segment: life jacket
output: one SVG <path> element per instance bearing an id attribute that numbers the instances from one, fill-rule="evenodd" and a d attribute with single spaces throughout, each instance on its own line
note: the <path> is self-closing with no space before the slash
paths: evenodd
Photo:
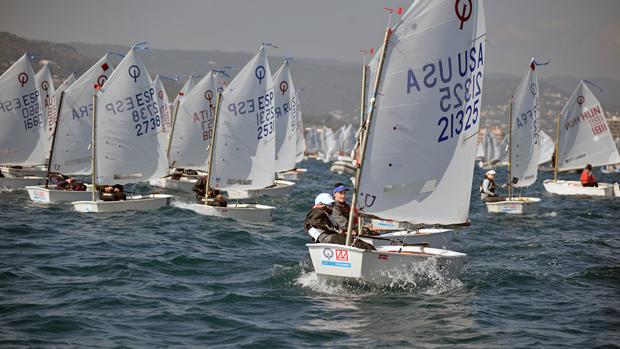
<path id="1" fill-rule="evenodd" d="M 315 205 L 308 213 L 304 221 L 304 228 L 306 232 L 312 227 L 323 230 L 323 232 L 330 234 L 339 234 L 339 228 L 337 224 L 332 219 L 330 214 L 320 205 Z"/>
<path id="2" fill-rule="evenodd" d="M 493 193 L 495 193 L 496 185 L 493 179 L 491 179 L 487 177 L 486 176 L 480 184 L 479 188 L 479 192 L 482 193 L 484 192 L 483 189 L 484 180 L 489 180 L 490 183 L 488 187 L 489 191 L 490 191 Z"/>
<path id="3" fill-rule="evenodd" d="M 596 180 L 596 178 L 591 173 L 588 173 L 588 171 L 584 169 L 581 174 L 580 178 L 580 182 L 583 184 L 591 184 L 595 182 Z"/>

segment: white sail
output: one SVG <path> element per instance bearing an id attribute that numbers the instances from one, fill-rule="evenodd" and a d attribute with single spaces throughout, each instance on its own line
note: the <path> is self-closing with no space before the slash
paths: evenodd
<path id="1" fill-rule="evenodd" d="M 178 102 L 188 94 L 195 85 L 201 78 L 200 76 L 194 76 L 190 75 L 176 96 L 172 104 L 172 108 L 176 108 L 177 102 Z"/>
<path id="2" fill-rule="evenodd" d="M 552 161 L 555 148 L 555 144 L 551 137 L 541 130 L 539 135 L 540 147 L 539 165 Z"/>
<path id="3" fill-rule="evenodd" d="M 45 121 L 44 136 L 40 139 L 42 150 L 47 158 L 50 149 L 56 122 L 57 107 L 56 94 L 52 76 L 48 62 L 45 62 L 40 70 L 34 75 L 37 82 L 37 85 L 40 90 L 42 107 L 43 107 L 43 117 Z"/>
<path id="4" fill-rule="evenodd" d="M 160 135 L 161 141 L 167 146 L 170 134 L 172 127 L 172 116 L 171 114 L 169 98 L 161 77 L 158 73 L 153 81 L 153 84 L 157 98 L 157 102 L 159 109 L 159 114 L 161 118 L 161 122 L 162 128 Z"/>
<path id="5" fill-rule="evenodd" d="M 510 140 L 508 135 L 506 135 L 502 140 L 502 141 L 498 143 L 500 157 L 499 155 L 499 161 L 505 163 L 509 161 L 509 146 Z"/>
<path id="6" fill-rule="evenodd" d="M 174 130 L 170 144 L 169 155 L 169 167 L 185 167 L 195 169 L 208 170 L 209 146 L 213 129 L 217 95 L 218 85 L 216 81 L 215 73 L 211 71 L 200 81 L 192 88 L 180 102 L 174 126 Z"/>
<path id="7" fill-rule="evenodd" d="M 356 141 L 353 125 L 351 124 L 347 124 L 343 130 L 342 132 L 341 139 L 341 149 L 345 154 L 349 154 L 352 151 Z"/>
<path id="8" fill-rule="evenodd" d="M 275 178 L 275 128 L 274 87 L 264 48 L 259 51 L 252 59 L 227 86 L 222 94 L 219 112 L 216 138 L 209 185 L 215 188 L 222 189 L 237 189 L 241 190 L 258 189 L 273 185 Z"/>
<path id="9" fill-rule="evenodd" d="M 306 150 L 306 140 L 304 134 L 304 129 L 302 117 L 302 112 L 300 108 L 298 108 L 298 121 L 296 127 L 296 162 L 298 163 L 304 160 L 304 154 Z M 298 102 L 299 104 L 299 99 Z"/>
<path id="10" fill-rule="evenodd" d="M 339 148 L 339 142 L 336 134 L 331 128 L 324 126 L 323 128 L 324 146 L 325 144 L 324 153 L 327 159 L 328 158 L 333 155 L 337 153 Z"/>
<path id="11" fill-rule="evenodd" d="M 76 77 L 75 73 L 71 73 L 63 82 L 63 83 L 56 88 L 55 91 L 56 100 L 59 101 L 60 96 L 63 91 L 64 91 L 72 84 L 76 81 Z"/>
<path id="12" fill-rule="evenodd" d="M 312 128 L 308 128 L 305 135 L 306 141 L 306 148 L 307 152 L 312 153 L 317 152 L 319 148 L 318 143 L 318 139 L 316 130 Z"/>
<path id="13" fill-rule="evenodd" d="M 540 148 L 539 135 L 539 117 L 540 111 L 538 91 L 538 81 L 536 71 L 536 65 L 533 58 L 513 98 L 512 105 L 511 150 L 510 152 L 511 180 L 512 186 L 517 187 L 526 187 L 531 185 L 535 182 L 537 177 Z"/>
<path id="14" fill-rule="evenodd" d="M 146 66 L 138 56 L 136 49 L 132 48 L 111 75 L 102 89 L 97 92 L 98 99 L 96 109 L 96 155 L 95 170 L 97 175 L 95 184 L 134 183 L 154 178 L 160 178 L 167 174 L 168 167 L 164 145 L 160 143 L 161 121 L 154 88 Z"/>
<path id="15" fill-rule="evenodd" d="M 594 166 L 601 166 L 620 162 L 620 157 L 615 145 L 601 105 L 584 81 L 581 81 L 562 110 L 560 118 L 560 133 L 558 149 L 558 170 L 567 170 L 583 168 L 587 164 Z"/>
<path id="16" fill-rule="evenodd" d="M 362 212 L 391 220 L 433 224 L 465 223 L 468 217 L 477 133 L 479 126 L 484 65 L 485 25 L 482 1 L 464 1 L 455 9 L 455 1 L 418 0 L 414 2 L 395 27 L 387 49 L 376 102 L 374 119 L 369 130 L 358 195 L 358 209 Z"/>
<path id="17" fill-rule="evenodd" d="M 489 129 L 486 129 L 483 140 L 484 157 L 485 161 L 489 163 L 494 162 L 499 160 L 501 155 L 500 152 L 500 148 L 495 137 Z"/>
<path id="18" fill-rule="evenodd" d="M 297 133 L 297 104 L 295 88 L 290 73 L 288 61 L 286 59 L 282 66 L 273 74 L 275 111 L 276 143 L 276 172 L 280 172 L 290 170 L 295 168 L 296 161 Z"/>
<path id="19" fill-rule="evenodd" d="M 92 168 L 91 150 L 90 146 L 92 135 L 93 94 L 95 85 L 104 85 L 114 70 L 109 54 L 106 54 L 65 90 L 63 96 L 59 97 L 60 109 L 58 116 L 58 126 L 51 162 L 50 171 L 78 175 L 91 175 Z"/>
<path id="20" fill-rule="evenodd" d="M 40 92 L 36 84 L 35 77 L 28 54 L 24 54 L 21 58 L 14 63 L 11 67 L 0 76 L 0 163 L 18 165 L 38 165 L 44 163 L 45 155 L 42 151 L 35 153 L 36 146 L 43 134 L 44 120 L 42 112 Z"/>
<path id="21" fill-rule="evenodd" d="M 476 152 L 476 158 L 481 159 L 483 159 L 485 155 L 484 150 L 482 143 L 478 143 L 477 145 Z"/>

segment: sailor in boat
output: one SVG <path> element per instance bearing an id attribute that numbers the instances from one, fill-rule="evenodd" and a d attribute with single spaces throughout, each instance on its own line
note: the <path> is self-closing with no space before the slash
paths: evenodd
<path id="1" fill-rule="evenodd" d="M 313 242 L 322 243 L 329 243 L 346 245 L 346 234 L 342 234 L 340 227 L 335 221 L 332 216 L 333 211 L 335 204 L 334 198 L 328 193 L 322 193 L 317 196 L 315 200 L 315 204 L 308 213 L 304 221 L 304 229 L 310 236 Z M 373 246 L 361 240 L 355 240 L 351 246 L 367 250 L 374 250 Z"/>
<path id="2" fill-rule="evenodd" d="M 336 183 L 333 192 L 333 196 L 335 200 L 335 205 L 332 213 L 332 217 L 338 225 L 342 231 L 346 231 L 351 207 L 346 201 L 346 192 L 352 190 L 351 188 L 347 187 L 342 183 Z"/>
<path id="3" fill-rule="evenodd" d="M 495 179 L 496 171 L 494 170 L 490 170 L 485 173 L 484 178 L 480 186 L 480 197 L 483 202 L 491 202 L 504 201 L 505 198 L 497 195 L 496 190 L 497 186 L 494 180 Z"/>
<path id="4" fill-rule="evenodd" d="M 56 185 L 58 189 L 69 191 L 86 191 L 87 188 L 85 184 L 80 181 L 75 179 L 71 177 L 67 177 L 61 182 Z"/>
<path id="5" fill-rule="evenodd" d="M 4 175 L 4 173 L 3 175 L 1 168 L 0 171 L 0 178 L 6 177 Z"/>
<path id="6" fill-rule="evenodd" d="M 580 177 L 580 181 L 583 187 L 598 187 L 598 183 L 595 176 L 592 173 L 592 168 L 591 164 L 587 164 L 583 171 L 582 172 Z"/>
<path id="7" fill-rule="evenodd" d="M 205 192 L 207 177 L 202 175 L 193 186 L 193 190 L 196 194 L 196 199 L 199 204 L 204 204 L 205 193 L 207 196 L 207 205 L 211 206 L 222 207 L 227 207 L 227 201 L 223 195 L 221 195 L 220 190 L 210 188 L 206 194 Z"/>
<path id="8" fill-rule="evenodd" d="M 112 186 L 108 185 L 103 185 L 99 187 L 99 195 L 101 200 L 106 201 L 115 201 L 126 200 L 126 194 L 124 193 L 124 189 L 122 185 L 117 185 Z"/>

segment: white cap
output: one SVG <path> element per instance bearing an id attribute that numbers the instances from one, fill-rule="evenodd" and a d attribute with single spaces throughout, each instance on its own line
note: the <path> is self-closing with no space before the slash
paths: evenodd
<path id="1" fill-rule="evenodd" d="M 495 175 L 496 173 L 496 171 L 494 170 L 489 170 L 484 174 L 489 175 Z"/>
<path id="2" fill-rule="evenodd" d="M 315 205 L 321 204 L 326 205 L 330 205 L 334 203 L 335 201 L 330 193 L 320 193 L 315 199 Z"/>

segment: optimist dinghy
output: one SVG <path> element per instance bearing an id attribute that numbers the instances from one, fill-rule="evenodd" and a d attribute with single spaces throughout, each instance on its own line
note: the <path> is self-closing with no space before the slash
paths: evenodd
<path id="1" fill-rule="evenodd" d="M 600 103 L 584 81 L 581 81 L 569 99 L 558 117 L 556 144 L 556 162 L 554 180 L 545 180 L 543 184 L 546 190 L 552 194 L 564 195 L 599 196 L 613 197 L 613 184 L 599 182 L 598 187 L 585 187 L 578 181 L 558 180 L 558 171 L 564 171 L 582 169 L 590 163 L 593 167 L 619 163 L 620 158 L 609 127 L 606 121 L 604 112 Z"/>
<path id="2" fill-rule="evenodd" d="M 357 171 L 352 205 L 361 213 L 395 221 L 405 221 L 414 224 L 435 224 L 442 225 L 461 224 L 467 221 L 480 112 L 480 103 L 484 66 L 485 26 L 482 1 L 472 0 L 471 16 L 468 21 L 461 21 L 455 16 L 454 3 L 428 0 L 414 2 L 393 29 L 388 27 L 375 71 L 370 74 L 375 78 L 360 148 L 360 164 Z M 350 246 L 352 238 L 353 210 L 351 210 L 346 245 L 315 243 L 307 244 L 318 279 L 358 280 L 378 284 L 391 284 L 402 277 L 411 278 L 422 265 L 434 265 L 437 271 L 447 277 L 454 277 L 459 273 L 466 254 L 447 250 L 414 246 L 379 246 L 376 251 L 365 251 Z M 459 70 L 453 64 L 452 77 L 432 86 L 424 85 L 422 67 L 440 61 L 447 65 L 446 57 L 458 65 L 459 58 L 472 57 L 461 75 L 453 73 Z M 456 86 L 472 86 L 466 99 L 464 90 L 460 99 L 451 99 L 449 105 L 442 99 L 444 86 L 451 91 L 461 91 Z M 458 114 L 462 119 L 462 124 L 452 118 Z M 418 54 L 423 46 L 425 55 Z M 428 46 L 428 42 L 438 43 Z"/>
<path id="3" fill-rule="evenodd" d="M 50 151 L 48 166 L 49 171 L 46 177 L 52 172 L 78 176 L 92 176 L 92 163 L 90 146 L 92 133 L 93 94 L 95 85 L 103 86 L 105 82 L 114 70 L 109 54 L 106 54 L 78 79 L 61 93 L 58 100 L 58 111 L 56 119 Z M 92 196 L 91 191 L 95 189 L 89 185 L 86 191 L 78 191 L 58 189 L 54 186 L 49 187 L 49 181 L 45 181 L 43 186 L 30 186 L 26 188 L 32 201 L 45 204 L 89 200 Z"/>
<path id="4" fill-rule="evenodd" d="M 274 87 L 264 47 L 259 51 L 222 92 L 218 94 L 212 133 L 210 140 L 205 193 L 210 188 L 229 192 L 233 191 L 248 192 L 266 187 L 275 181 L 275 164 Z M 225 207 L 210 206 L 201 203 L 191 204 L 178 203 L 174 206 L 189 209 L 203 215 L 231 218 L 238 220 L 257 222 L 271 222 L 273 215 L 274 207 L 256 204 L 229 204 Z M 247 110 L 238 108 L 239 103 L 247 104 L 249 100 L 255 107 L 254 114 L 248 114 Z"/>
<path id="5" fill-rule="evenodd" d="M 136 47 L 132 47 L 103 86 L 96 91 L 93 97 L 92 160 L 92 168 L 93 184 L 97 185 L 134 183 L 164 176 L 167 172 L 167 162 L 165 146 L 159 133 L 163 127 L 152 81 L 145 65 L 138 55 Z M 120 212 L 130 210 L 153 210 L 170 204 L 172 195 L 158 194 L 132 195 L 123 200 L 115 201 L 104 201 L 98 198 L 93 186 L 91 201 L 76 201 L 72 203 L 77 212 Z"/>
<path id="6" fill-rule="evenodd" d="M 541 199 L 533 197 L 513 197 L 513 187 L 521 188 L 530 186 L 536 182 L 540 155 L 539 118 L 540 112 L 538 80 L 536 72 L 537 61 L 533 58 L 518 88 L 509 105 L 509 151 L 508 174 L 509 181 L 508 186 L 508 196 L 506 200 L 486 203 L 487 211 L 491 213 L 524 214 L 529 214 L 537 211 Z"/>
<path id="7" fill-rule="evenodd" d="M 28 185 L 44 184 L 45 178 L 33 176 L 42 172 L 32 173 L 23 172 L 23 169 L 33 166 L 45 164 L 45 154 L 43 150 L 43 142 L 45 142 L 45 133 L 46 119 L 43 114 L 41 90 L 37 84 L 28 53 L 19 58 L 13 65 L 0 76 L 0 101 L 19 101 L 12 103 L 3 103 L 0 107 L 0 163 L 5 166 L 2 170 L 4 177 L 0 177 L 0 190 L 15 190 L 22 189 Z M 9 166 L 19 166 L 19 168 L 13 168 Z"/>

